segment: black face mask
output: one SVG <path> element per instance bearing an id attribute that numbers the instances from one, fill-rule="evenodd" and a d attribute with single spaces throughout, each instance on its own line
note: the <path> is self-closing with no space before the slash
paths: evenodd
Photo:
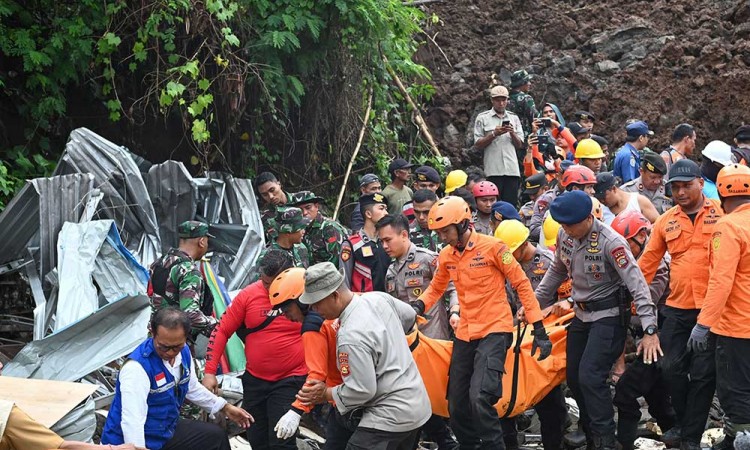
<path id="1" fill-rule="evenodd" d="M 712 161 L 705 157 L 701 165 L 701 172 L 704 177 L 715 183 L 717 179 L 719 172 L 722 168 Z"/>

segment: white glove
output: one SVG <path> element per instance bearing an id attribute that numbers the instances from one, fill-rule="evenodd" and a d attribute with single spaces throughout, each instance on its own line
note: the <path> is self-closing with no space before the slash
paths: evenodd
<path id="1" fill-rule="evenodd" d="M 274 429 L 277 433 L 277 438 L 284 440 L 294 436 L 301 420 L 301 415 L 290 409 L 285 415 L 280 418 Z"/>

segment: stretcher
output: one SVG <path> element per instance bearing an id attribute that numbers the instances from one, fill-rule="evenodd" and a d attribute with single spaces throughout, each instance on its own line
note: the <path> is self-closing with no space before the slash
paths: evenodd
<path id="1" fill-rule="evenodd" d="M 513 417 L 532 407 L 542 399 L 554 388 L 565 381 L 567 325 L 573 317 L 573 312 L 562 317 L 550 316 L 544 320 L 545 327 L 552 345 L 552 351 L 549 357 L 542 361 L 538 361 L 539 353 L 532 357 L 531 352 L 533 337 L 527 325 L 518 324 L 513 342 L 508 351 L 505 363 L 505 374 L 503 378 L 503 395 L 496 405 L 499 417 Z M 417 330 L 407 335 L 407 340 L 420 373 L 424 381 L 432 407 L 433 414 L 449 418 L 447 395 L 448 373 L 453 346 L 453 342 L 429 338 Z"/>

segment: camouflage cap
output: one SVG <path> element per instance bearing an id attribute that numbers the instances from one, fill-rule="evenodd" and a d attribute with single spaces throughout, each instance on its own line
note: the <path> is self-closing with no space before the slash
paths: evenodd
<path id="1" fill-rule="evenodd" d="M 292 199 L 289 205 L 294 206 L 298 206 L 309 203 L 318 203 L 323 201 L 323 198 L 316 195 L 310 191 L 302 191 L 292 194 Z"/>
<path id="2" fill-rule="evenodd" d="M 205 223 L 198 221 L 186 221 L 181 223 L 178 227 L 178 234 L 180 239 L 189 239 L 198 238 L 206 236 L 211 238 L 215 237 L 209 233 L 209 225 Z"/>
<path id="3" fill-rule="evenodd" d="M 518 70 L 513 72 L 511 76 L 511 88 L 515 88 L 523 85 L 531 81 L 532 77 L 526 70 Z"/>
<path id="4" fill-rule="evenodd" d="M 311 221 L 309 218 L 304 217 L 300 208 L 294 207 L 277 207 L 276 221 L 278 225 L 278 233 L 294 233 L 306 228 Z"/>

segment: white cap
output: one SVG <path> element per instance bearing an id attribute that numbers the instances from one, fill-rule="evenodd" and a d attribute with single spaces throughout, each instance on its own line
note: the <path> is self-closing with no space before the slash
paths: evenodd
<path id="1" fill-rule="evenodd" d="M 702 156 L 707 158 L 713 162 L 726 166 L 732 163 L 731 146 L 722 141 L 714 140 L 706 145 L 702 152 Z"/>

